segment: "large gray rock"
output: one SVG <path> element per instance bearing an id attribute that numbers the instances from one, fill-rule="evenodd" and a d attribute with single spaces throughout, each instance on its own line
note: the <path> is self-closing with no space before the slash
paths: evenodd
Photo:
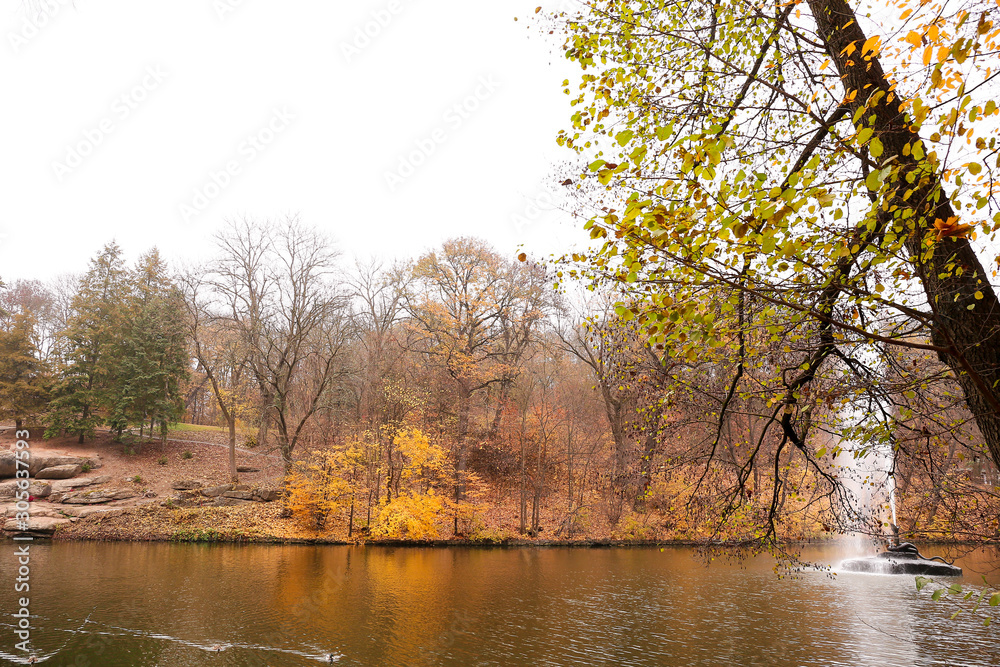
<path id="1" fill-rule="evenodd" d="M 47 467 L 42 469 L 33 476 L 37 479 L 52 479 L 63 480 L 72 478 L 79 474 L 83 470 L 79 464 L 66 464 Z"/>
<path id="2" fill-rule="evenodd" d="M 38 477 L 40 472 L 48 468 L 70 465 L 82 467 L 89 460 L 79 457 L 48 454 L 33 454 L 30 459 L 29 466 L 29 471 L 32 477 Z"/>
<path id="3" fill-rule="evenodd" d="M 113 500 L 110 496 L 102 492 L 94 492 L 85 494 L 83 493 L 71 494 L 67 494 L 59 501 L 65 504 L 80 505 L 92 505 L 108 503 Z"/>
<path id="4" fill-rule="evenodd" d="M 228 498 L 244 500 L 248 501 L 253 500 L 253 493 L 249 491 L 227 491 L 222 494 L 223 497 Z"/>
<path id="5" fill-rule="evenodd" d="M 7 520 L 2 528 L 6 531 L 44 537 L 51 536 L 59 526 L 70 524 L 69 518 L 62 518 L 38 516 L 32 516 L 25 522 L 21 522 L 15 519 Z"/>
<path id="6" fill-rule="evenodd" d="M 53 506 L 47 506 L 41 503 L 34 503 L 31 508 L 29 514 L 33 517 L 66 518 L 61 509 Z M 15 505 L 6 510 L 5 518 L 15 518 L 18 511 Z"/>
<path id="7" fill-rule="evenodd" d="M 52 483 L 52 492 L 64 492 L 86 487 L 90 486 L 96 483 L 94 479 L 86 477 L 81 477 L 77 478 L 57 480 Z"/>
<path id="8" fill-rule="evenodd" d="M 280 498 L 281 492 L 277 489 L 271 489 L 259 488 L 254 490 L 253 494 L 254 498 L 262 502 L 270 502 L 278 500 Z"/>
<path id="9" fill-rule="evenodd" d="M 172 488 L 176 490 L 188 490 L 199 489 L 205 486 L 205 482 L 200 480 L 187 479 L 185 480 L 177 480 L 172 484 Z"/>
<path id="10" fill-rule="evenodd" d="M 138 495 L 135 491 L 128 489 L 100 489 L 89 491 L 69 494 L 62 498 L 61 502 L 65 504 L 78 505 L 91 505 L 102 504 L 114 501 L 132 498 Z"/>
<path id="11" fill-rule="evenodd" d="M 29 487 L 29 495 L 36 498 L 47 498 L 51 493 L 52 489 L 52 485 L 46 482 L 38 481 L 33 481 Z"/>
<path id="12" fill-rule="evenodd" d="M 14 477 L 16 473 L 16 459 L 13 451 L 2 451 L 0 454 L 0 479 L 4 479 Z"/>
<path id="13" fill-rule="evenodd" d="M 225 485 L 216 486 L 200 489 L 201 494 L 207 497 L 217 497 L 229 491 L 233 490 L 233 484 L 227 484 Z"/>

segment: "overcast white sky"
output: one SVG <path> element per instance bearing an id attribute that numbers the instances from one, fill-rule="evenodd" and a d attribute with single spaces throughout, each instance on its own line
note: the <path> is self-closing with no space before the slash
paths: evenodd
<path id="1" fill-rule="evenodd" d="M 7 281 L 81 271 L 102 245 L 113 238 L 133 257 L 155 245 L 172 261 L 209 255 L 212 235 L 232 216 L 268 217 L 300 212 L 303 221 L 328 231 L 346 254 L 408 257 L 459 234 L 479 235 L 510 254 L 522 243 L 538 254 L 563 250 L 584 234 L 558 210 L 538 215 L 554 165 L 569 155 L 553 141 L 571 113 L 559 83 L 573 72 L 554 46 L 525 24 L 539 0 L 170 0 L 34 0 L 56 8 L 40 16 L 24 9 L 24 0 L 0 0 L 0 88 L 5 94 L 0 151 L 0 277 Z M 410 172 L 400 160 L 422 163 Z M 367 27 L 374 37 L 357 37 Z"/>

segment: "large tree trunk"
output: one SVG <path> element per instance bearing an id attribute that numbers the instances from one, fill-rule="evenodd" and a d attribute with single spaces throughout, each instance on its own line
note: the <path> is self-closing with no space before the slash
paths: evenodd
<path id="1" fill-rule="evenodd" d="M 574 480 L 573 473 L 574 457 L 572 445 L 573 443 L 573 435 L 572 426 L 567 431 L 567 442 L 566 446 L 567 456 L 567 495 L 568 499 L 567 516 L 567 537 L 572 537 L 572 520 L 574 501 Z"/>
<path id="2" fill-rule="evenodd" d="M 239 481 L 236 461 L 236 421 L 234 416 L 226 415 L 228 424 L 229 436 L 229 465 L 231 482 L 236 483 Z"/>
<path id="3" fill-rule="evenodd" d="M 914 211 L 913 230 L 906 243 L 907 250 L 915 262 L 933 317 L 931 335 L 933 344 L 946 349 L 938 355 L 954 372 L 995 464 L 1000 465 L 1000 402 L 997 391 L 1000 381 L 1000 302 L 990 285 L 988 275 L 967 238 L 943 238 L 934 243 L 930 260 L 920 260 L 928 232 L 933 232 L 935 220 L 948 220 L 956 215 L 935 174 L 904 201 L 902 192 L 896 193 L 889 202 L 880 202 L 883 211 L 898 205 L 896 216 L 906 209 Z M 828 53 L 838 69 L 846 91 L 858 91 L 853 100 L 846 103 L 852 113 L 866 107 L 868 112 L 859 115 L 863 123 L 873 112 L 872 131 L 884 146 L 883 161 L 893 158 L 904 174 L 920 166 L 907 147 L 920 139 L 900 110 L 900 100 L 890 93 L 890 84 L 877 57 L 867 61 L 860 57 L 860 47 L 867 39 L 855 18 L 854 10 L 844 0 L 808 0 Z M 845 50 L 852 42 L 859 48 L 853 59 Z M 891 214 L 885 214 L 883 224 L 892 223 Z"/>
<path id="4" fill-rule="evenodd" d="M 468 458 L 468 438 L 472 393 L 466 386 L 464 382 L 459 382 L 458 446 L 458 452 L 456 464 L 456 474 L 454 494 L 454 499 L 456 503 L 460 502 L 464 499 L 465 493 L 466 474 Z M 457 513 L 454 519 L 453 533 L 458 536 L 459 530 Z"/>
<path id="5" fill-rule="evenodd" d="M 519 534 L 525 534 L 527 530 L 527 483 L 525 441 L 525 436 L 523 430 L 520 436 L 520 457 L 519 512 Z"/>
<path id="6" fill-rule="evenodd" d="M 262 386 L 262 403 L 260 419 L 258 427 L 257 442 L 257 446 L 263 451 L 268 439 L 268 421 L 270 417 L 269 412 L 271 404 L 271 400 L 270 395 L 266 393 Z"/>
<path id="7" fill-rule="evenodd" d="M 84 405 L 82 412 L 82 421 L 86 421 L 89 416 L 89 405 Z M 81 428 L 78 435 L 78 443 L 82 445 L 85 441 L 85 429 Z"/>

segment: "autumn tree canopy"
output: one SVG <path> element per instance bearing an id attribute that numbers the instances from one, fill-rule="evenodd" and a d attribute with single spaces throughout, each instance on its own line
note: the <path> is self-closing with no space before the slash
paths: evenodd
<path id="1" fill-rule="evenodd" d="M 1000 461 L 1000 305 L 980 255 L 992 264 L 991 243 L 1000 224 L 1000 206 L 994 196 L 996 102 L 997 8 L 993 3 L 897 2 L 888 5 L 826 0 L 769 3 L 739 2 L 592 0 L 577 15 L 555 17 L 565 34 L 565 56 L 582 68 L 578 84 L 565 83 L 573 107 L 572 124 L 557 139 L 584 159 L 574 181 L 593 208 L 586 226 L 598 244 L 594 252 L 565 257 L 564 273 L 620 286 L 631 296 L 618 307 L 623 319 L 637 318 L 652 341 L 677 358 L 692 360 L 714 355 L 732 359 L 730 395 L 746 390 L 745 366 L 775 358 L 760 346 L 782 345 L 787 356 L 772 370 L 777 381 L 768 398 L 771 425 L 785 445 L 799 448 L 819 471 L 824 450 L 807 446 L 818 403 L 831 415 L 876 387 L 897 347 L 936 353 L 956 378 L 994 463 Z M 868 436 L 884 436 L 892 431 L 871 422 Z M 836 382 L 847 375 L 864 377 L 866 382 Z"/>

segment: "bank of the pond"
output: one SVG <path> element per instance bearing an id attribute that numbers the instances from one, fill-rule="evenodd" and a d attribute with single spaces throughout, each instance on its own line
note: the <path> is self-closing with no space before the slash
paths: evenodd
<path id="1" fill-rule="evenodd" d="M 702 545 L 709 535 L 682 512 L 660 502 L 651 502 L 641 512 L 623 508 L 614 518 L 598 493 L 580 500 L 568 516 L 563 499 L 553 497 L 539 507 L 540 534 L 530 537 L 519 534 L 519 508 L 515 498 L 495 497 L 483 502 L 477 509 L 470 539 L 451 538 L 450 520 L 438 520 L 435 540 L 374 540 L 356 530 L 349 536 L 346 515 L 330 515 L 325 531 L 313 531 L 285 515 L 282 497 L 285 470 L 280 458 L 268 453 L 239 449 L 240 484 L 230 483 L 228 452 L 223 433 L 209 431 L 179 432 L 166 441 L 135 443 L 130 447 L 112 442 L 108 433 L 98 433 L 94 441 L 82 445 L 73 438 L 39 439 L 31 448 L 32 472 L 30 522 L 22 524 L 23 510 L 15 503 L 16 480 L 0 480 L 0 526 L 7 537 L 28 528 L 34 536 L 68 540 L 133 541 L 200 541 L 240 543 L 435 545 L 585 546 Z M 818 521 L 800 521 L 784 527 L 783 538 L 794 544 L 825 543 L 836 535 Z M 376 521 L 377 507 L 357 506 L 354 527 Z M 0 456 L 15 446 L 11 435 L 0 426 Z M 901 536 L 906 540 L 926 542 L 940 534 L 921 532 Z M 50 470 L 69 468 L 66 475 L 53 475 Z M 564 537 L 571 526 L 573 538 Z"/>
<path id="2" fill-rule="evenodd" d="M 328 531 L 310 531 L 292 519 L 284 517 L 279 503 L 255 504 L 233 507 L 167 508 L 150 505 L 119 510 L 105 515 L 92 515 L 81 521 L 60 526 L 51 537 L 56 540 L 79 541 L 83 540 L 137 542 L 203 542 L 277 544 L 368 544 L 390 546 L 444 546 L 467 545 L 542 546 L 646 546 L 660 544 L 696 546 L 702 543 L 696 540 L 646 540 L 581 537 L 577 539 L 528 538 L 520 536 L 493 533 L 472 538 L 410 540 L 402 539 L 372 539 L 358 532 L 349 538 L 343 525 Z"/>
<path id="3" fill-rule="evenodd" d="M 532 538 L 514 534 L 479 537 L 443 537 L 436 539 L 374 539 L 358 532 L 348 538 L 346 529 L 318 532 L 305 529 L 296 522 L 282 516 L 280 504 L 209 508 L 165 508 L 151 505 L 121 509 L 58 526 L 51 535 L 41 536 L 59 542 L 180 543 L 205 543 L 259 545 L 363 545 L 385 547 L 498 547 L 521 548 L 570 547 L 582 548 L 709 547 L 709 541 L 704 539 L 621 539 L 586 536 L 570 539 Z M 908 538 L 922 547 L 967 545 L 979 547 L 1000 544 L 997 540 L 977 541 Z M 803 548 L 822 547 L 836 542 L 835 538 L 788 540 L 785 545 L 793 554 Z M 744 545 L 712 542 L 712 548 L 737 549 Z M 6 531 L 8 540 L 14 534 Z"/>
<path id="4" fill-rule="evenodd" d="M 308 530 L 294 520 L 284 516 L 279 503 L 253 504 L 230 507 L 169 508 L 152 505 L 119 509 L 113 512 L 88 516 L 86 519 L 61 525 L 52 533 L 52 539 L 60 541 L 171 542 L 198 542 L 260 544 L 305 544 L 403 546 L 447 546 L 572 547 L 705 546 L 708 540 L 688 539 L 622 539 L 587 536 L 569 539 L 531 538 L 514 534 L 490 534 L 473 537 L 456 537 L 418 540 L 402 539 L 373 539 L 358 533 L 348 537 L 344 525 L 324 532 Z M 788 541 L 789 545 L 818 545 L 831 542 L 829 538 Z M 917 540 L 924 544 L 957 544 L 958 540 Z"/>

